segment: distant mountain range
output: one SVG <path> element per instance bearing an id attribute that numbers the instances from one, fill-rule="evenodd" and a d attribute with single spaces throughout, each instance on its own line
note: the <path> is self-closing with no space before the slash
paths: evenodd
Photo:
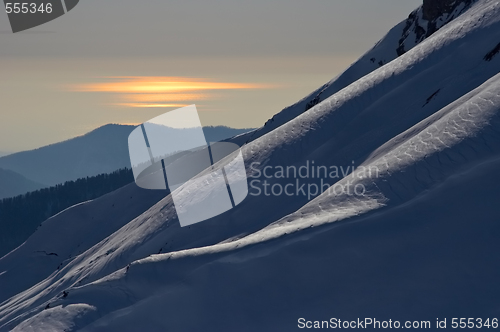
<path id="1" fill-rule="evenodd" d="M 0 199 L 14 196 L 22 194 L 27 192 L 36 190 L 45 187 L 42 184 L 32 181 L 17 173 L 13 171 L 8 170 L 0 169 Z"/>
<path id="2" fill-rule="evenodd" d="M 85 177 L 106 173 L 110 173 L 118 169 L 126 167 L 130 168 L 130 162 L 128 150 L 128 136 L 136 126 L 108 124 L 79 137 L 33 150 L 11 154 L 0 158 L 0 169 L 16 172 L 20 176 L 15 176 L 8 181 L 0 176 L 0 198 L 14 196 L 28 191 L 50 186 Z M 207 141 L 218 141 L 247 132 L 252 129 L 236 129 L 223 126 L 203 127 Z"/>

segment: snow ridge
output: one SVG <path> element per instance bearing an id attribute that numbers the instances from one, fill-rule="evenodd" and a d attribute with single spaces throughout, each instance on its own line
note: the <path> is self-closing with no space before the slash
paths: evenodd
<path id="1" fill-rule="evenodd" d="M 441 28 L 464 13 L 474 5 L 477 0 L 463 0 L 454 2 L 449 12 L 443 12 L 429 20 L 423 18 L 424 6 L 421 6 L 411 13 L 408 18 L 397 25 L 370 50 L 340 75 L 325 84 L 295 104 L 284 109 L 266 122 L 264 126 L 251 132 L 239 136 L 235 142 L 241 145 L 249 142 L 275 129 L 306 111 L 359 79 L 392 61 L 413 48 L 431 36 Z"/>

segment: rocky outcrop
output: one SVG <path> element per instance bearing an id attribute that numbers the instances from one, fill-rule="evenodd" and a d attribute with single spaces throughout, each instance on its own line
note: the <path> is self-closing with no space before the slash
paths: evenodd
<path id="1" fill-rule="evenodd" d="M 435 20 L 445 13 L 451 13 L 459 4 L 468 1 L 452 0 L 423 0 L 423 18 L 426 20 L 431 21 Z"/>
<path id="2" fill-rule="evenodd" d="M 423 0 L 423 6 L 411 13 L 406 21 L 406 25 L 398 45 L 397 52 L 399 56 L 405 53 L 405 52 L 429 37 L 442 27 L 469 9 L 476 0 Z"/>

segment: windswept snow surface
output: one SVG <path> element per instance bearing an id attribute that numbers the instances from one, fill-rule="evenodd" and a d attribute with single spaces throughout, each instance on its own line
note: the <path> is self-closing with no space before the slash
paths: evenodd
<path id="1" fill-rule="evenodd" d="M 241 145 L 245 143 L 256 139 L 268 133 L 303 113 L 308 109 L 324 100 L 366 75 L 385 65 L 411 49 L 426 39 L 438 30 L 467 11 L 476 0 L 457 0 L 454 9 L 451 13 L 445 13 L 430 21 L 423 18 L 423 7 L 421 6 L 411 13 L 407 19 L 401 22 L 392 29 L 371 49 L 339 76 L 333 79 L 296 103 L 284 109 L 279 113 L 275 115 L 262 127 L 250 132 L 240 135 L 233 141 Z"/>
<path id="2" fill-rule="evenodd" d="M 338 181 L 336 185 L 361 184 L 367 189 L 364 195 L 322 193 L 311 200 L 301 195 L 285 196 L 249 195 L 241 205 L 211 220 L 180 229 L 170 195 L 134 219 L 123 208 L 112 210 L 104 198 L 69 209 L 45 223 L 55 231 L 43 233 L 45 224 L 25 244 L 0 260 L 0 277 L 7 275 L 0 288 L 9 290 L 0 305 L 0 331 L 287 331 L 297 329 L 297 319 L 319 320 L 360 318 L 428 320 L 445 317 L 498 317 L 500 305 L 500 266 L 495 254 L 500 248 L 498 237 L 500 233 L 497 184 L 500 179 L 500 57 L 494 52 L 500 40 L 500 4 L 496 1 L 482 0 L 405 54 L 360 79 L 277 128 L 245 145 L 242 150 L 250 180 L 266 166 L 300 166 L 311 160 L 317 165 L 358 166 L 354 173 Z M 60 239 L 57 229 L 72 220 L 77 213 L 101 215 L 101 221 L 75 233 L 70 225 L 66 231 L 81 240 Z M 59 261 L 45 267 L 43 261 L 54 256 L 33 256 L 33 252 L 53 253 L 63 252 L 65 261 L 57 268 Z M 196 179 L 180 188 L 202 196 L 207 189 L 202 181 Z M 125 202 L 131 193 L 116 191 L 114 200 Z M 291 179 L 269 178 L 270 184 L 286 185 Z M 80 251 L 76 244 L 90 236 Z M 376 176 L 369 176 L 368 169 L 377 169 Z M 308 183 L 319 184 L 320 179 L 308 179 Z M 144 197 L 145 204 L 155 199 Z"/>
<path id="3" fill-rule="evenodd" d="M 134 183 L 115 191 L 96 200 L 82 203 L 65 210 L 45 221 L 30 238 L 27 242 L 0 259 L 0 302 L 1 302 L 44 279 L 64 266 L 73 259 L 110 235 L 146 210 L 165 196 L 162 192 L 139 189 Z"/>

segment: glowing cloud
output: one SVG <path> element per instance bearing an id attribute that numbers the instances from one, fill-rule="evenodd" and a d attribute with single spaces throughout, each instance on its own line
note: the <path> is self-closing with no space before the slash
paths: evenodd
<path id="1" fill-rule="evenodd" d="M 153 104 L 141 103 L 117 103 L 113 105 L 127 107 L 146 108 L 178 108 L 183 107 L 188 105 L 186 104 L 159 104 L 151 103 Z"/>
<path id="2" fill-rule="evenodd" d="M 222 90 L 249 89 L 257 89 L 268 88 L 272 86 L 261 84 L 237 83 L 214 82 L 199 78 L 173 77 L 158 77 L 128 76 L 126 77 L 107 77 L 107 82 L 85 84 L 76 86 L 72 89 L 73 91 L 111 93 L 117 95 L 119 101 L 112 104 L 119 106 L 126 107 L 148 108 L 161 107 L 181 107 L 214 97 L 209 91 Z"/>

